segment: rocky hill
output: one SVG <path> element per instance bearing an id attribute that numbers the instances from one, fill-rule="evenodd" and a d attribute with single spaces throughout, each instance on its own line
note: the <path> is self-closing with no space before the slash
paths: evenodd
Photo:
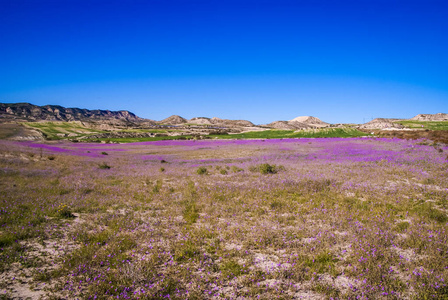
<path id="1" fill-rule="evenodd" d="M 285 130 L 294 130 L 311 128 L 312 127 L 308 125 L 303 123 L 298 122 L 284 121 L 276 121 L 265 125 L 268 127 L 276 129 Z"/>
<path id="2" fill-rule="evenodd" d="M 0 119 L 31 121 L 79 121 L 83 122 L 94 121 L 104 121 L 126 123 L 138 123 L 146 121 L 150 121 L 138 117 L 134 114 L 128 111 L 91 110 L 76 108 L 67 108 L 56 105 L 51 105 L 39 106 L 28 103 L 0 103 Z"/>
<path id="3" fill-rule="evenodd" d="M 410 119 L 410 120 L 423 121 L 448 121 L 448 114 L 444 113 L 439 113 L 435 114 L 420 114 Z"/>
<path id="4" fill-rule="evenodd" d="M 173 115 L 158 122 L 159 124 L 172 125 L 193 124 L 204 125 L 208 125 L 228 127 L 252 127 L 256 126 L 251 122 L 246 120 L 234 120 L 222 119 L 215 117 L 212 118 L 200 117 L 193 118 L 189 120 L 177 115 Z"/>
<path id="5" fill-rule="evenodd" d="M 155 121 L 138 117 L 134 113 L 124 110 L 119 111 L 101 110 L 92 110 L 77 108 L 67 108 L 57 105 L 51 105 L 39 106 L 28 103 L 0 103 L 0 123 L 13 123 L 46 121 L 75 122 L 73 121 L 81 122 L 81 126 L 98 130 L 114 131 L 131 128 L 140 129 L 162 128 L 166 125 L 173 126 L 188 133 L 192 134 L 191 130 L 224 130 L 227 132 L 238 132 L 250 130 L 255 130 L 268 127 L 274 129 L 295 130 L 318 129 L 333 126 L 313 116 L 300 116 L 288 121 L 276 121 L 260 127 L 247 120 L 233 120 L 217 118 L 198 117 L 188 120 L 178 115 L 173 115 L 161 121 Z M 374 129 L 385 130 L 408 129 L 396 121 L 406 121 L 403 119 L 393 119 L 377 118 L 367 123 L 356 126 L 360 129 L 370 130 Z M 438 113 L 436 114 L 420 114 L 408 120 L 419 121 L 448 121 L 448 114 L 444 113 Z M 9 129 L 4 129 L 8 132 L 13 132 Z M 24 132 L 17 129 L 16 132 Z"/>
<path id="6" fill-rule="evenodd" d="M 189 120 L 188 121 L 189 124 L 193 124 L 206 125 L 212 125 L 212 121 L 211 123 L 210 118 L 202 117 L 196 117 Z"/>
<path id="7" fill-rule="evenodd" d="M 184 118 L 180 116 L 176 115 L 173 115 L 169 117 L 162 120 L 158 122 L 159 124 L 170 125 L 176 125 L 183 124 L 187 123 L 187 120 Z"/>
<path id="8" fill-rule="evenodd" d="M 376 119 L 361 125 L 357 128 L 362 129 L 369 129 L 367 130 L 376 129 L 401 129 L 405 127 L 393 121 L 396 121 L 400 119 L 397 119 L 375 118 Z"/>
<path id="9" fill-rule="evenodd" d="M 448 121 L 448 114 L 442 113 L 438 113 L 436 114 L 420 114 L 410 119 L 383 118 L 377 118 L 369 122 L 362 124 L 357 127 L 359 129 L 365 129 L 369 130 L 378 129 L 383 130 L 404 129 L 409 129 L 402 125 L 396 121 L 421 121 L 423 122 L 428 121 L 432 121 L 436 122 L 441 121 Z"/>
<path id="10" fill-rule="evenodd" d="M 245 120 L 236 120 L 222 119 L 215 117 L 214 117 L 209 121 L 213 124 L 219 126 L 239 127 L 251 127 L 255 126 L 252 122 Z"/>
<path id="11" fill-rule="evenodd" d="M 295 130 L 307 129 L 314 128 L 321 128 L 330 126 L 330 124 L 322 121 L 319 119 L 315 117 L 309 116 L 300 116 L 288 121 L 276 121 L 266 125 L 268 127 L 276 129 Z"/>
<path id="12" fill-rule="evenodd" d="M 330 125 L 331 124 L 322 121 L 318 118 L 311 116 L 300 116 L 288 121 L 291 122 L 297 122 L 312 126 L 317 127 L 326 127 Z"/>

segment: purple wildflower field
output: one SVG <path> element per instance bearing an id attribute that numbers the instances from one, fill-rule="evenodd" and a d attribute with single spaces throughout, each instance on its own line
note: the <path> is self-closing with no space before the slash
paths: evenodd
<path id="1" fill-rule="evenodd" d="M 67 299 L 442 299 L 448 298 L 448 146 L 429 141 L 373 138 L 326 138 L 320 139 L 166 141 L 125 144 L 93 144 L 61 142 L 49 144 L 26 142 L 0 141 L 0 298 Z"/>

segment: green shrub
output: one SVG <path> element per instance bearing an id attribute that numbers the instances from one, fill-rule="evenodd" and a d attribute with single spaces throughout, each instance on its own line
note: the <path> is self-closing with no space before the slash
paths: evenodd
<path id="1" fill-rule="evenodd" d="M 174 253 L 174 258 L 176 261 L 180 262 L 192 259 L 199 255 L 199 249 L 191 241 L 187 241 L 177 246 Z"/>
<path id="2" fill-rule="evenodd" d="M 196 174 L 202 175 L 206 175 L 207 173 L 207 168 L 205 167 L 199 167 L 196 172 L 198 173 Z"/>
<path id="3" fill-rule="evenodd" d="M 153 193 L 159 193 L 162 187 L 163 183 L 161 180 L 157 180 L 153 188 Z"/>
<path id="4" fill-rule="evenodd" d="M 426 178 L 422 180 L 422 183 L 425 184 L 430 185 L 435 184 L 435 180 L 432 178 Z"/>
<path id="5" fill-rule="evenodd" d="M 332 271 L 335 271 L 334 265 L 338 260 L 334 255 L 327 251 L 324 251 L 314 256 L 306 255 L 299 255 L 294 261 L 294 267 L 289 270 L 291 278 L 299 281 L 304 280 L 308 280 L 314 276 L 318 274 L 323 274 L 329 272 L 332 274 Z"/>
<path id="6" fill-rule="evenodd" d="M 101 152 L 102 155 L 108 155 L 108 153 L 106 152 Z"/>
<path id="7" fill-rule="evenodd" d="M 402 232 L 406 231 L 406 230 L 410 225 L 410 223 L 405 221 L 403 222 L 401 222 L 396 225 L 396 230 L 400 232 Z"/>
<path id="8" fill-rule="evenodd" d="M 220 267 L 223 276 L 226 277 L 237 277 L 243 274 L 248 273 L 248 268 L 244 266 L 242 266 L 236 262 L 232 260 L 231 260 L 224 262 Z"/>
<path id="9" fill-rule="evenodd" d="M 423 217 L 427 217 L 439 223 L 444 223 L 448 222 L 448 218 L 446 214 L 443 212 L 435 208 L 429 203 L 423 203 L 423 204 L 416 207 L 414 209 L 419 215 Z"/>
<path id="10" fill-rule="evenodd" d="M 98 168 L 103 169 L 109 169 L 112 167 L 108 165 L 108 164 L 104 162 L 98 166 L 100 167 Z"/>
<path id="11" fill-rule="evenodd" d="M 236 166 L 232 166 L 231 169 L 233 173 L 236 173 L 244 171 L 243 169 Z"/>
<path id="12" fill-rule="evenodd" d="M 285 170 L 284 166 L 271 165 L 267 163 L 262 163 L 264 164 L 261 164 L 253 166 L 250 167 L 250 171 L 253 172 L 259 172 L 262 174 L 275 174 L 281 171 Z"/>
<path id="13" fill-rule="evenodd" d="M 185 203 L 185 207 L 183 213 L 183 217 L 186 222 L 191 225 L 192 224 L 196 222 L 199 217 L 199 209 L 198 209 L 195 201 L 192 200 Z"/>
<path id="14" fill-rule="evenodd" d="M 59 218 L 70 219 L 75 217 L 68 206 L 66 205 L 60 204 L 57 209 L 56 213 Z"/>
<path id="15" fill-rule="evenodd" d="M 1 233 L 0 236 L 0 248 L 2 248 L 10 245 L 14 243 L 15 239 L 14 235 L 10 233 Z"/>
<path id="16" fill-rule="evenodd" d="M 270 165 L 266 163 L 265 164 L 261 164 L 259 167 L 259 172 L 262 174 L 273 174 L 277 173 L 277 170 L 275 165 Z"/>
<path id="17" fill-rule="evenodd" d="M 276 210 L 274 209 L 279 209 L 283 207 L 284 205 L 285 204 L 281 201 L 276 199 L 274 200 L 270 203 L 270 208 Z"/>
<path id="18" fill-rule="evenodd" d="M 51 277 L 52 273 L 47 270 L 36 270 L 33 275 L 33 279 L 39 281 L 43 282 L 47 282 L 51 280 L 52 276 Z"/>
<path id="19" fill-rule="evenodd" d="M 229 174 L 228 173 L 225 169 L 221 169 L 220 172 L 220 174 L 225 175 Z"/>

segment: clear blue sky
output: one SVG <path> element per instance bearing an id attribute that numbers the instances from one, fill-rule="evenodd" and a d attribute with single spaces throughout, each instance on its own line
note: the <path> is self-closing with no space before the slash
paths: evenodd
<path id="1" fill-rule="evenodd" d="M 159 120 L 175 113 L 187 118 L 202 116 L 249 120 L 258 124 L 290 119 L 303 115 L 312 115 L 332 123 L 363 123 L 373 117 L 394 117 L 409 118 L 419 113 L 448 112 L 448 0 L 418 0 L 288 1 L 284 0 L 192 1 L 148 0 L 144 1 L 80 0 L 0 0 L 0 102 L 28 102 L 39 105 L 52 104 L 93 109 L 129 110 L 142 117 Z"/>

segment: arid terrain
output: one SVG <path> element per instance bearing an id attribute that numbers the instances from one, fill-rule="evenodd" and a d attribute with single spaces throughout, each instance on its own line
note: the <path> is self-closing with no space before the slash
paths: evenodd
<path id="1" fill-rule="evenodd" d="M 4 141 L 0 142 L 0 223 L 0 246 L 1 294 L 4 299 L 57 299 L 159 299 L 163 298 L 178 299 L 331 299 L 440 299 L 448 296 L 448 237 L 447 233 L 448 191 L 448 146 L 425 140 L 410 140 L 391 138 L 328 138 L 321 139 L 170 141 L 160 141 L 120 145 L 59 142 L 47 143 Z"/>
<path id="2" fill-rule="evenodd" d="M 75 116 L 59 107 L 66 120 L 54 120 L 54 110 L 49 114 L 38 109 L 34 111 L 35 120 L 30 120 L 29 113 L 2 113 L 0 148 L 0 299 L 360 299 L 444 299 L 448 297 L 448 151 L 446 122 L 444 114 L 425 115 L 408 120 L 377 119 L 363 125 L 327 124 L 314 117 L 299 117 L 289 121 L 278 121 L 271 127 L 215 118 L 194 118 L 187 121 L 178 115 L 159 121 L 144 120 L 128 112 L 89 111 Z"/>
<path id="3" fill-rule="evenodd" d="M 256 125 L 246 120 L 231 120 L 214 117 L 195 117 L 188 120 L 178 115 L 174 115 L 159 121 L 141 118 L 129 111 L 92 110 L 76 108 L 67 108 L 55 105 L 38 106 L 27 103 L 0 103 L 0 139 L 19 140 L 69 140 L 75 142 L 94 142 L 121 143 L 181 139 L 220 139 L 301 138 L 379 136 L 407 138 L 429 138 L 435 141 L 446 143 L 448 130 L 448 114 L 441 113 L 435 114 L 421 114 L 407 120 L 378 118 L 363 124 L 330 124 L 312 116 L 300 116 L 288 121 L 276 121 L 262 125 Z"/>

